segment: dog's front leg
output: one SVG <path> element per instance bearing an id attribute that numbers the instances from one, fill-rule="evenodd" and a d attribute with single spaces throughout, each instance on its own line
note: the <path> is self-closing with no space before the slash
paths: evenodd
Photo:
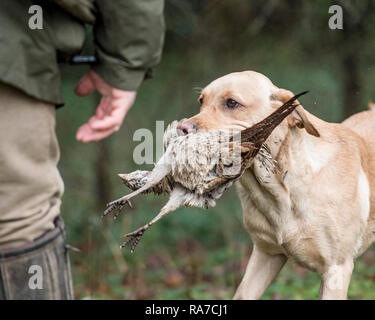
<path id="1" fill-rule="evenodd" d="M 239 300 L 239 299 L 248 300 L 259 299 L 272 282 L 284 265 L 287 260 L 286 255 L 270 255 L 260 250 L 254 245 L 252 254 L 248 263 L 245 274 L 234 296 L 234 299 Z"/>
<path id="2" fill-rule="evenodd" d="M 349 260 L 344 263 L 340 265 L 332 264 L 321 276 L 322 281 L 319 293 L 319 299 L 326 300 L 343 300 L 347 299 L 347 294 L 353 269 L 353 260 Z"/>

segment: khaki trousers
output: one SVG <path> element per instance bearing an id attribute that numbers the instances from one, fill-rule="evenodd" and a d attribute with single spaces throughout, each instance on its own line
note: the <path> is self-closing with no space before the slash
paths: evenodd
<path id="1" fill-rule="evenodd" d="M 54 229 L 54 220 L 59 215 L 63 186 L 63 182 L 57 168 L 59 157 L 59 149 L 55 131 L 55 106 L 35 99 L 12 87 L 0 83 L 0 249 L 15 247 L 28 244 L 48 231 Z"/>

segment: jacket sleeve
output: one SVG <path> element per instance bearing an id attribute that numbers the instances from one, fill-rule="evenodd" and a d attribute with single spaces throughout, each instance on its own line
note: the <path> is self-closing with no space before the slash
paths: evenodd
<path id="1" fill-rule="evenodd" d="M 146 73 L 160 61 L 161 57 L 165 28 L 163 12 L 164 6 L 164 0 L 96 0 L 97 9 L 96 20 L 94 27 L 94 35 L 95 49 L 98 59 L 98 63 L 93 68 L 106 82 L 116 88 L 124 90 L 137 90 L 144 78 Z"/>

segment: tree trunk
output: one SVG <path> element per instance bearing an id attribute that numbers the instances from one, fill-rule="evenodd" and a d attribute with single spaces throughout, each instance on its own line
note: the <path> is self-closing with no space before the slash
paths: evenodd
<path id="1" fill-rule="evenodd" d="M 97 143 L 97 150 L 95 162 L 94 167 L 96 178 L 96 190 L 97 208 L 103 208 L 109 202 L 110 202 L 113 196 L 112 193 L 111 180 L 110 178 L 113 174 L 113 172 L 109 172 L 110 162 L 111 157 L 110 150 L 110 145 L 109 140 L 105 139 Z"/>
<path id="2" fill-rule="evenodd" d="M 360 84 L 361 80 L 360 78 L 359 61 L 359 57 L 355 52 L 351 52 L 344 56 L 342 60 L 343 76 L 343 95 L 344 99 L 343 104 L 343 115 L 345 118 L 359 111 L 361 106 L 361 97 L 360 90 L 361 86 Z"/>

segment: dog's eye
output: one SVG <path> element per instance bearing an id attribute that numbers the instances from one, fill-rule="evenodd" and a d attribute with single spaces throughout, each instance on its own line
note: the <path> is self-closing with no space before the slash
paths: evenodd
<path id="1" fill-rule="evenodd" d="M 200 99 L 198 100 L 201 105 L 203 104 L 203 97 L 200 97 L 202 98 L 198 98 Z"/>
<path id="2" fill-rule="evenodd" d="M 228 99 L 226 102 L 226 107 L 230 109 L 239 108 L 237 107 L 243 106 L 235 100 L 233 99 Z"/>

